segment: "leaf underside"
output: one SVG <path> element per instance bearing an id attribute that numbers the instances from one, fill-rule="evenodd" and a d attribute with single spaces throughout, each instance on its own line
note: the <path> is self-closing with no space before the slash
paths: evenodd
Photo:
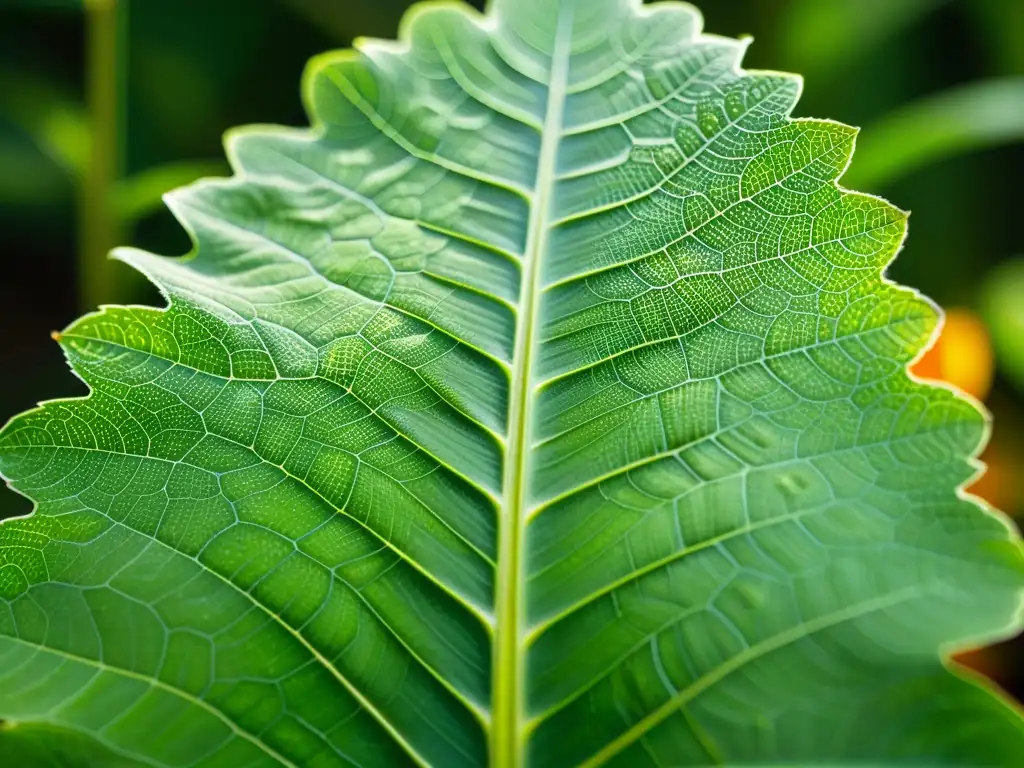
<path id="1" fill-rule="evenodd" d="M 247 128 L 227 138 L 234 178 L 199 182 L 167 198 L 196 245 L 190 256 L 174 260 L 124 248 L 115 255 L 144 272 L 167 295 L 167 308 L 107 307 L 72 324 L 59 340 L 90 396 L 50 402 L 11 421 L 0 435 L 0 472 L 37 505 L 33 515 L 0 525 L 0 763 L 34 766 L 463 766 L 676 765 L 859 762 L 1011 765 L 1024 748 L 1024 719 L 981 684 L 946 671 L 938 651 L 1013 631 L 1024 577 L 1020 546 L 1005 521 L 960 492 L 988 430 L 979 410 L 954 392 L 912 381 L 905 368 L 932 337 L 938 313 L 926 300 L 882 277 L 905 236 L 906 215 L 884 201 L 840 189 L 856 132 L 837 123 L 789 118 L 801 87 L 795 76 L 738 69 L 746 43 L 701 34 L 699 16 L 690 6 L 611 0 L 495 0 L 486 18 L 453 4 L 419 6 L 405 18 L 401 44 L 372 41 L 312 61 L 304 86 L 314 129 Z"/>

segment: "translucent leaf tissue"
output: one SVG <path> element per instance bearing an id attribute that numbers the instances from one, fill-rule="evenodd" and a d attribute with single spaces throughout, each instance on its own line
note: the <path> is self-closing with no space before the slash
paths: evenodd
<path id="1" fill-rule="evenodd" d="M 1000 695 L 943 662 L 948 652 L 1019 630 L 1024 555 L 1006 520 L 963 492 L 989 428 L 977 406 L 956 392 L 915 381 L 906 368 L 929 343 L 940 315 L 931 302 L 883 277 L 906 235 L 906 214 L 885 201 L 841 188 L 857 132 L 836 122 L 791 118 L 802 84 L 797 76 L 739 69 L 746 43 L 703 34 L 698 13 L 687 4 L 602 0 L 495 0 L 484 17 L 458 4 L 423 4 L 407 14 L 399 43 L 371 40 L 312 60 L 304 84 L 312 130 L 254 127 L 231 132 L 226 143 L 235 176 L 181 188 L 166 199 L 195 244 L 183 259 L 121 249 L 114 254 L 146 274 L 167 297 L 166 309 L 109 306 L 72 324 L 58 338 L 88 397 L 48 402 L 11 420 L 0 434 L 0 472 L 36 509 L 0 525 L 0 753 L 6 765 L 331 768 L 345 766 L 643 766 L 885 764 L 1015 765 L 1024 751 L 1024 718 Z"/>

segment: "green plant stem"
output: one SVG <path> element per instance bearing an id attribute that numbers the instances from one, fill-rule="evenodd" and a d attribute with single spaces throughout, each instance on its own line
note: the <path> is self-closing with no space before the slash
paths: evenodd
<path id="1" fill-rule="evenodd" d="M 78 271 L 79 301 L 84 310 L 93 310 L 102 302 L 109 302 L 117 299 L 116 274 L 107 254 L 119 242 L 119 226 L 113 202 L 113 189 L 121 171 L 121 152 L 123 100 L 124 38 L 127 0 L 87 0 L 86 5 L 86 95 L 90 133 L 90 151 L 81 181 L 79 196 L 79 256 Z"/>

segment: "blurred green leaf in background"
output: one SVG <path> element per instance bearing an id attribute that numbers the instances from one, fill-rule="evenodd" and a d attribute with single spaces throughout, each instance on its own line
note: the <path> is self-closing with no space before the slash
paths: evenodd
<path id="1" fill-rule="evenodd" d="M 1007 378 L 1024 394 L 1024 258 L 1016 258 L 1002 264 L 987 274 L 982 291 L 982 306 L 984 316 L 990 328 L 998 360 Z"/>
<path id="2" fill-rule="evenodd" d="M 855 0 L 848 2 L 838 2 L 826 0 L 793 0 L 783 7 L 779 35 L 780 43 L 791 52 L 790 64 L 795 71 L 809 73 L 824 82 L 830 80 L 835 73 L 892 40 L 922 18 L 951 0 Z"/>
<path id="3" fill-rule="evenodd" d="M 854 187 L 862 186 L 879 188 L 898 180 L 927 164 L 940 162 L 952 156 L 990 147 L 1024 140 L 1024 76 L 976 82 L 927 97 L 885 115 L 865 129 L 859 139 L 857 160 L 843 181 Z"/>

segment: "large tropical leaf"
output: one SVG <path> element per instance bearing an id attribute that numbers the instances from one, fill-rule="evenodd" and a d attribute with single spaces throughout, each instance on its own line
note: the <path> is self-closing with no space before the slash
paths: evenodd
<path id="1" fill-rule="evenodd" d="M 634 766 L 843 761 L 1011 764 L 1024 746 L 1024 719 L 978 683 L 946 672 L 938 651 L 1012 631 L 1024 576 L 1021 549 L 1005 522 L 960 492 L 987 431 L 984 417 L 954 392 L 913 382 L 905 370 L 936 328 L 933 306 L 881 277 L 905 235 L 905 214 L 880 200 L 839 189 L 856 134 L 838 123 L 789 119 L 801 85 L 794 76 L 738 70 L 745 43 L 703 35 L 691 7 L 615 0 L 496 0 L 484 19 L 457 5 L 419 6 L 406 20 L 401 45 L 374 41 L 312 62 L 304 90 L 316 129 L 249 128 L 228 137 L 235 178 L 192 185 L 167 199 L 196 242 L 184 260 L 118 251 L 166 292 L 168 308 L 108 307 L 73 324 L 59 338 L 89 397 L 52 402 L 14 419 L 0 435 L 0 467 L 16 489 L 38 502 L 34 515 L 0 525 L 0 756 L 90 765 L 173 766 L 611 765 Z"/>

